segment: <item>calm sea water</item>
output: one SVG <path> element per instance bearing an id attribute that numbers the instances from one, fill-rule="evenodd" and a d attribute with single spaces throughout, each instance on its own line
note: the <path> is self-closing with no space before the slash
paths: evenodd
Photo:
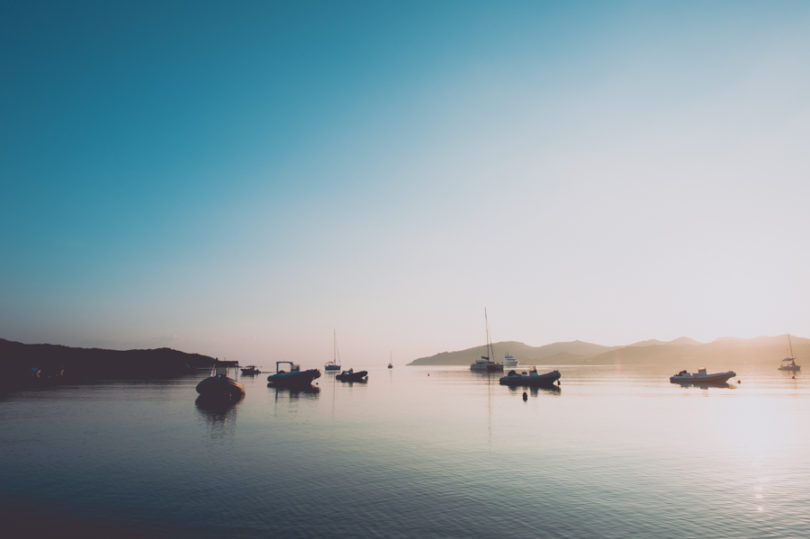
<path id="1" fill-rule="evenodd" d="M 0 518 L 7 536 L 338 537 L 769 537 L 806 536 L 810 527 L 810 385 L 807 378 L 786 375 L 744 376 L 736 388 L 683 388 L 668 383 L 668 373 L 632 374 L 609 367 L 558 366 L 563 374 L 561 391 L 536 390 L 524 403 L 521 392 L 498 385 L 497 378 L 454 368 L 400 368 L 371 371 L 368 384 L 342 384 L 327 374 L 318 380 L 319 393 L 298 393 L 266 388 L 266 376 L 243 378 L 247 398 L 227 411 L 207 411 L 195 406 L 197 376 L 165 382 L 116 382 L 15 392 L 0 399 Z"/>

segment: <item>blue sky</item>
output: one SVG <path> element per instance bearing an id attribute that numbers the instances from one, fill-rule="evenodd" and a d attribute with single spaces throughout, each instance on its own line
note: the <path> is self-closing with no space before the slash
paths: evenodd
<path id="1" fill-rule="evenodd" d="M 810 124 L 810 7 L 801 2 L 548 2 L 363 2 L 215 3 L 3 2 L 0 6 L 0 121 L 4 125 L 0 161 L 0 247 L 0 336 L 16 340 L 118 348 L 167 346 L 253 362 L 289 357 L 314 366 L 331 354 L 331 332 L 336 328 L 343 356 L 369 365 L 392 352 L 402 360 L 482 342 L 482 310 L 487 305 L 494 337 L 536 344 L 575 338 L 609 344 L 688 335 L 706 341 L 722 335 L 810 334 L 809 256 L 806 251 Z"/>

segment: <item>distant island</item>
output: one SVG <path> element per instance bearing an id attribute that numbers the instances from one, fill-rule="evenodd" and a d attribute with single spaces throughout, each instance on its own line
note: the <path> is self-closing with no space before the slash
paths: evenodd
<path id="1" fill-rule="evenodd" d="M 187 353 L 167 348 L 122 351 L 93 348 L 78 348 L 48 344 L 28 344 L 0 339 L 0 364 L 3 374 L 0 378 L 0 385 L 6 387 L 36 383 L 80 382 L 101 379 L 134 379 L 167 378 L 210 368 L 218 363 L 225 364 L 234 362 L 220 362 L 216 359 L 205 355 Z"/>
<path id="2" fill-rule="evenodd" d="M 704 343 L 685 337 L 666 342 L 655 340 L 642 341 L 622 346 L 607 346 L 580 341 L 560 342 L 535 347 L 516 341 L 494 342 L 495 360 L 500 362 L 506 353 L 513 355 L 524 365 L 616 365 L 634 368 L 652 366 L 680 366 L 692 369 L 699 367 L 744 369 L 757 367 L 774 368 L 788 353 L 787 334 L 746 339 L 727 337 Z M 486 353 L 484 345 L 462 350 L 442 353 L 416 359 L 408 364 L 413 366 L 468 365 Z M 810 357 L 810 339 L 791 336 L 794 355 L 798 358 Z"/>

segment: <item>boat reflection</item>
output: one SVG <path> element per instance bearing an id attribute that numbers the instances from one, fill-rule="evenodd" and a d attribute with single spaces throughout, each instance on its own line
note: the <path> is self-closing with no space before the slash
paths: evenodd
<path id="1" fill-rule="evenodd" d="M 286 396 L 291 399 L 296 399 L 302 397 L 312 399 L 318 398 L 320 393 L 320 387 L 312 385 L 294 386 L 278 386 L 271 383 L 267 387 L 275 391 L 275 399 L 278 400 L 279 396 Z"/>
<path id="2" fill-rule="evenodd" d="M 549 386 L 533 386 L 529 387 L 517 386 L 508 386 L 509 393 L 521 394 L 528 389 L 528 391 L 533 397 L 537 397 L 541 391 L 546 394 L 557 396 L 561 395 L 561 387 L 554 385 Z"/>
<path id="3" fill-rule="evenodd" d="M 727 382 L 710 382 L 700 381 L 690 382 L 682 381 L 680 382 L 670 382 L 683 388 L 692 387 L 696 387 L 701 389 L 718 388 L 732 389 L 736 389 L 737 386 L 731 384 Z"/>
<path id="4" fill-rule="evenodd" d="M 235 401 L 227 398 L 219 398 L 200 395 L 195 401 L 195 405 L 200 412 L 214 418 L 223 417 L 227 415 L 235 415 L 235 407 L 244 400 L 244 396 Z"/>
<path id="5" fill-rule="evenodd" d="M 211 438 L 223 438 L 234 435 L 235 431 L 237 410 L 238 405 L 242 402 L 243 398 L 236 401 L 221 399 L 214 399 L 201 396 L 196 399 L 195 404 L 197 410 L 207 423 L 208 429 L 208 433 Z"/>

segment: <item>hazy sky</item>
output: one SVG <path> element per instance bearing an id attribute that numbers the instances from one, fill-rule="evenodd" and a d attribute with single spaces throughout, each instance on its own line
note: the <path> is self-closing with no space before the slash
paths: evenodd
<path id="1" fill-rule="evenodd" d="M 613 345 L 651 338 L 810 334 L 810 5 L 806 2 L 216 2 L 0 1 L 0 182 L 0 337 L 22 341 L 122 348 L 166 346 L 249 362 L 294 359 L 313 367 L 330 358 L 334 328 L 345 365 L 385 363 L 391 350 L 396 362 L 483 343 L 483 308 L 487 306 L 494 340 L 518 340 L 534 345 L 577 339 Z"/>

